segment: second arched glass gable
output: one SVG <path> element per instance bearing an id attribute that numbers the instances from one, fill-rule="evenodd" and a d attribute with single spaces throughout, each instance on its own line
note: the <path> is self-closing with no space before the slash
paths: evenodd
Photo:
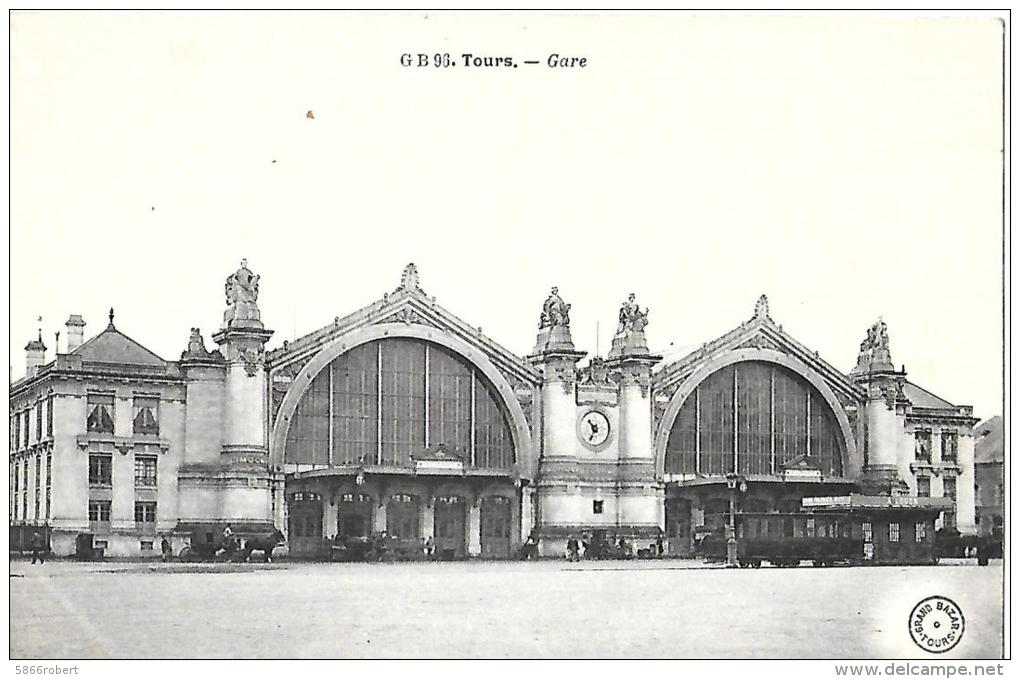
<path id="1" fill-rule="evenodd" d="M 735 472 L 743 474 L 779 474 L 785 464 L 803 455 L 826 476 L 841 476 L 843 472 L 843 451 L 838 424 L 830 406 L 816 389 L 802 377 L 782 366 L 766 362 L 746 361 L 722 368 L 703 380 L 686 399 L 673 424 L 667 443 L 665 473 L 719 475 Z"/>

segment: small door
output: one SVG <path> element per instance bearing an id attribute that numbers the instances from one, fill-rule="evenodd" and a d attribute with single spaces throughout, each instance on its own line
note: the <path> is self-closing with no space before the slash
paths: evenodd
<path id="1" fill-rule="evenodd" d="M 391 497 L 387 507 L 387 533 L 392 537 L 406 542 L 417 541 L 420 535 L 420 520 L 418 499 L 414 496 L 407 494 L 396 494 Z"/>
<path id="2" fill-rule="evenodd" d="M 371 531 L 374 501 L 371 496 L 364 494 L 349 493 L 341 496 L 338 511 L 338 517 L 337 534 L 345 538 L 369 536 Z"/>
<path id="3" fill-rule="evenodd" d="M 689 555 L 692 549 L 691 528 L 691 505 L 689 501 L 677 498 L 667 500 L 665 509 L 666 523 L 666 535 L 669 554 L 680 556 Z"/>
<path id="4" fill-rule="evenodd" d="M 291 554 L 299 557 L 319 556 L 323 548 L 322 519 L 322 505 L 320 500 L 315 501 L 300 501 L 292 502 L 289 511 L 289 530 L 288 541 Z"/>
<path id="5" fill-rule="evenodd" d="M 483 498 L 480 509 L 481 533 L 481 556 L 491 558 L 506 558 L 510 556 L 513 529 L 512 512 L 512 500 L 504 496 Z"/>
<path id="6" fill-rule="evenodd" d="M 465 499 L 457 496 L 437 497 L 434 506 L 434 538 L 437 557 L 442 559 L 463 558 L 466 553 L 466 504 Z"/>

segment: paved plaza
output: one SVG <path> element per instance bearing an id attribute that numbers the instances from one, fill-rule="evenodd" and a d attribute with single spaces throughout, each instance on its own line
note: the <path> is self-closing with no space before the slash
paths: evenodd
<path id="1" fill-rule="evenodd" d="M 911 644 L 906 625 L 912 607 L 923 598 L 937 593 L 957 601 L 966 618 L 966 633 L 951 658 L 999 658 L 1002 644 L 1001 560 L 987 567 L 959 563 L 928 567 L 817 568 L 729 570 L 689 561 L 609 562 L 479 562 L 368 564 L 275 563 L 270 565 L 99 563 L 50 562 L 42 566 L 11 562 L 11 657 L 16 658 L 546 658 L 569 657 L 642 658 L 930 657 Z"/>

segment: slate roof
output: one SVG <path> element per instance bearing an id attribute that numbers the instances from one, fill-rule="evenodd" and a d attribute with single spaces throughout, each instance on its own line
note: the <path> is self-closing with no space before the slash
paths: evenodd
<path id="1" fill-rule="evenodd" d="M 915 384 L 909 381 L 905 381 L 903 385 L 904 396 L 910 401 L 913 406 L 923 408 L 945 408 L 954 409 L 958 407 Z"/>
<path id="2" fill-rule="evenodd" d="M 167 362 L 151 351 L 118 330 L 111 324 L 102 332 L 81 345 L 70 353 L 81 357 L 82 362 L 141 365 L 165 367 Z"/>
<path id="3" fill-rule="evenodd" d="M 984 463 L 1003 462 L 1004 444 L 1003 417 L 997 415 L 974 426 L 975 446 L 975 463 Z"/>

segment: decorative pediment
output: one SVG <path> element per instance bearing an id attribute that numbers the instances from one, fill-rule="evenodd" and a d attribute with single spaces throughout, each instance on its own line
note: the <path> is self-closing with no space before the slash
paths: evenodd
<path id="1" fill-rule="evenodd" d="M 464 456 L 443 444 L 439 444 L 410 454 L 416 473 L 437 474 L 460 474 L 464 472 Z"/>
<path id="2" fill-rule="evenodd" d="M 736 328 L 672 363 L 662 367 L 653 377 L 653 388 L 657 394 L 665 393 L 672 395 L 683 381 L 702 366 L 725 354 L 736 351 L 747 350 L 776 352 L 785 355 L 802 363 L 821 376 L 841 402 L 847 404 L 864 399 L 863 391 L 843 373 L 822 359 L 817 351 L 809 349 L 784 331 L 770 316 L 767 298 L 763 295 L 756 304 L 754 316 Z"/>
<path id="3" fill-rule="evenodd" d="M 325 347 L 366 328 L 390 324 L 409 326 L 421 326 L 453 335 L 484 354 L 511 383 L 515 381 L 534 386 L 540 384 L 541 376 L 538 369 L 484 335 L 481 328 L 471 326 L 437 304 L 435 298 L 427 296 L 420 285 L 417 267 L 411 264 L 404 269 L 399 286 L 392 292 L 387 293 L 378 301 L 343 317 L 337 317 L 328 325 L 293 341 L 285 341 L 281 347 L 266 353 L 266 361 L 273 377 L 275 387 L 277 375 L 286 375 L 288 371 L 296 375 L 300 368 Z"/>
<path id="4" fill-rule="evenodd" d="M 425 449 L 411 452 L 410 456 L 415 462 L 426 461 L 458 462 L 462 463 L 464 458 L 460 453 L 442 443 Z"/>
<path id="5" fill-rule="evenodd" d="M 814 460 L 806 455 L 800 455 L 782 464 L 782 473 L 785 478 L 794 479 L 820 478 L 823 475 L 821 470 Z"/>
<path id="6" fill-rule="evenodd" d="M 397 312 L 375 322 L 378 323 L 397 323 L 426 325 L 434 327 L 439 327 L 423 315 L 409 306 L 406 306 Z"/>

